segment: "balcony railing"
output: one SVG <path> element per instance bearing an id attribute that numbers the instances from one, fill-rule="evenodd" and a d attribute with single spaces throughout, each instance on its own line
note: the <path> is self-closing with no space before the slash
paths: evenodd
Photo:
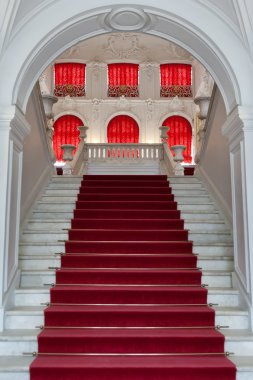
<path id="1" fill-rule="evenodd" d="M 107 143 L 103 144 L 85 144 L 85 161 L 116 161 L 139 160 L 137 161 L 146 160 L 159 160 L 163 159 L 163 148 L 162 144 L 110 144 Z"/>

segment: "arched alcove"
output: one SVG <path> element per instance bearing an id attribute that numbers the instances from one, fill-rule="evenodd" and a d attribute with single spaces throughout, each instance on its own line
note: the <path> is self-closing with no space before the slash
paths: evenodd
<path id="1" fill-rule="evenodd" d="M 168 117 L 162 124 L 169 127 L 168 134 L 168 143 L 169 147 L 176 145 L 184 145 L 187 147 L 183 153 L 185 163 L 192 163 L 192 129 L 191 125 L 187 119 L 183 117 L 178 115 L 173 115 L 175 116 Z M 173 150 L 171 154 L 174 154 Z"/>
<path id="2" fill-rule="evenodd" d="M 61 148 L 61 144 L 72 144 L 76 146 L 76 148 L 73 152 L 73 156 L 78 147 L 80 140 L 79 135 L 80 133 L 77 127 L 83 125 L 83 121 L 76 116 L 72 115 L 64 115 L 57 119 L 54 124 L 53 147 L 56 157 L 56 161 L 62 161 L 63 152 Z"/>
<path id="3" fill-rule="evenodd" d="M 107 139 L 108 143 L 138 143 L 139 141 L 139 127 L 136 121 L 131 117 L 127 115 L 118 115 L 110 120 L 110 121 L 107 128 Z"/>

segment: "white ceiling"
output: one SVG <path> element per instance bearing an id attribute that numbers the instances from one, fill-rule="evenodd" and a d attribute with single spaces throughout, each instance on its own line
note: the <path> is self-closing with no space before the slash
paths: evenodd
<path id="1" fill-rule="evenodd" d="M 76 45 L 69 49 L 58 58 L 61 59 L 79 59 L 86 62 L 112 62 L 124 60 L 125 61 L 129 60 L 139 62 L 163 62 L 174 60 L 178 62 L 192 61 L 193 57 L 184 49 L 161 38 L 156 37 L 140 33 L 110 33 L 86 40 Z"/>

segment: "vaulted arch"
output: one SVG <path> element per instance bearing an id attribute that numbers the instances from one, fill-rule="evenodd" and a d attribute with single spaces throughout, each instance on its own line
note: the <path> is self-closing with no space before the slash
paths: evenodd
<path id="1" fill-rule="evenodd" d="M 108 143 L 138 143 L 139 141 L 139 127 L 136 121 L 131 117 L 127 115 L 119 115 L 110 120 L 110 121 L 107 128 L 107 139 Z"/>
<path id="2" fill-rule="evenodd" d="M 170 147 L 174 145 L 185 145 L 186 147 L 185 151 L 183 152 L 184 160 L 185 163 L 191 163 L 192 161 L 192 129 L 191 125 L 187 119 L 181 116 L 176 115 L 168 118 L 162 124 L 169 127 L 168 134 L 168 143 L 169 147 Z"/>

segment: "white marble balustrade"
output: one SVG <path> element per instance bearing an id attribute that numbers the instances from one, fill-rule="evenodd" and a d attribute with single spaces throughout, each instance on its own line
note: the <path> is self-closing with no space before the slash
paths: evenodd
<path id="1" fill-rule="evenodd" d="M 162 144 L 112 144 L 106 143 L 104 144 L 86 144 L 86 157 L 87 161 L 112 161 L 119 160 L 117 161 L 136 160 L 140 161 L 143 160 L 163 160 L 163 148 Z"/>

